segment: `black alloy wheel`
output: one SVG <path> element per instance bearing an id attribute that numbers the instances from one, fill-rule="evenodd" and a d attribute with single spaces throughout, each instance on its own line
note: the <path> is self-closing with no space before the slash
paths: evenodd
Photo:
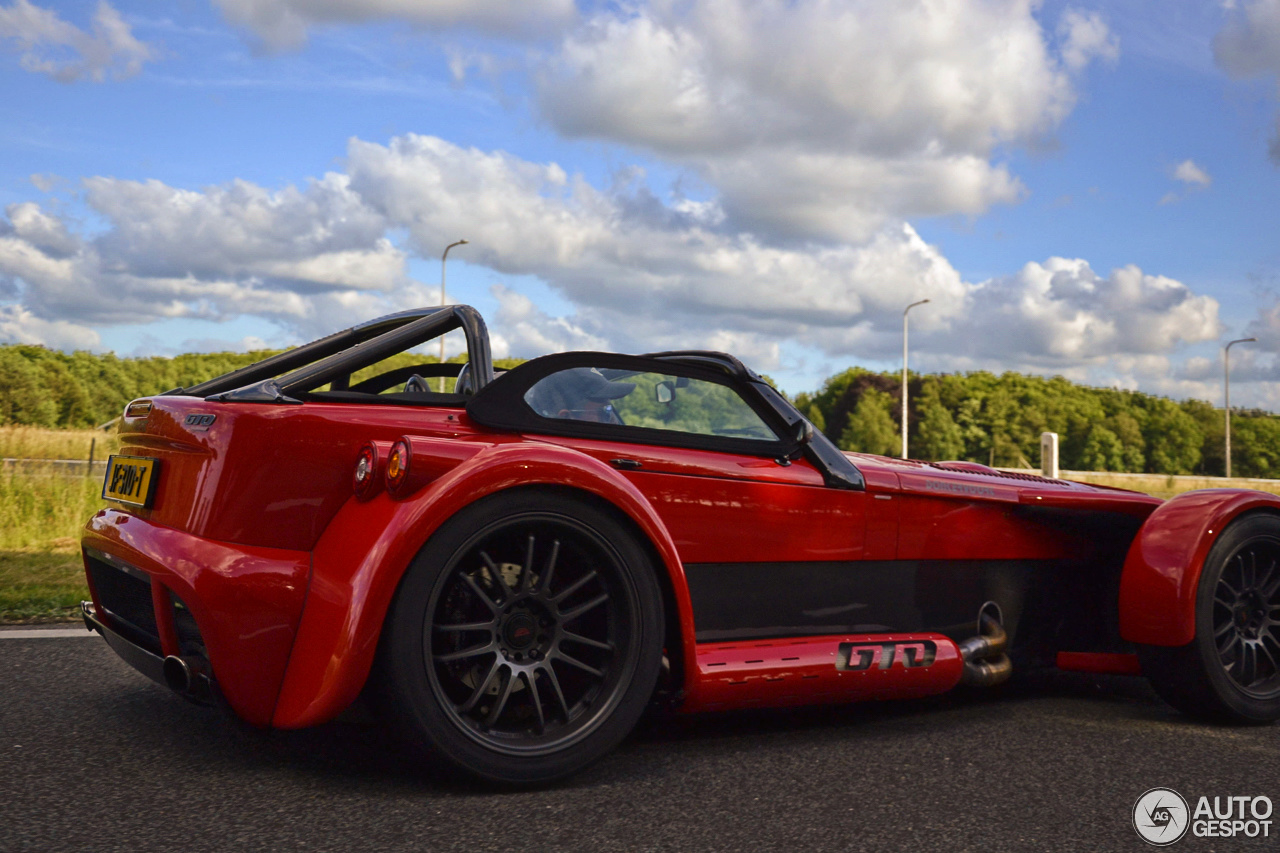
<path id="1" fill-rule="evenodd" d="M 1218 576 L 1212 603 L 1212 634 L 1220 667 L 1234 685 L 1247 696 L 1262 700 L 1280 698 L 1280 540 L 1264 534 L 1247 541 L 1227 559 Z"/>
<path id="2" fill-rule="evenodd" d="M 389 618 L 380 664 L 389 689 L 391 710 L 414 740 L 471 774 L 488 780 L 520 784 L 544 782 L 572 773 L 604 754 L 630 731 L 653 693 L 661 660 L 662 601 L 650 558 L 612 514 L 570 499 L 545 500 L 545 493 L 523 491 L 495 496 L 460 512 L 430 541 L 406 575 Z"/>
<path id="3" fill-rule="evenodd" d="M 1195 639 L 1182 647 L 1139 646 L 1143 670 L 1163 699 L 1193 716 L 1243 723 L 1269 723 L 1280 719 L 1280 516 L 1267 512 L 1255 512 L 1236 519 L 1223 532 L 1208 553 L 1198 584 L 1195 614 Z"/>

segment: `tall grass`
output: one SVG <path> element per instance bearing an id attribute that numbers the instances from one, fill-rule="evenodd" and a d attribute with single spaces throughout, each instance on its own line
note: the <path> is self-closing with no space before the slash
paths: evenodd
<path id="1" fill-rule="evenodd" d="M 0 470 L 0 550 L 75 551 L 80 529 L 91 515 L 104 505 L 100 497 L 102 482 L 100 476 L 69 475 L 62 472 L 36 470 Z"/>
<path id="2" fill-rule="evenodd" d="M 101 477 L 81 476 L 38 470 L 2 470 L 0 474 L 0 622 L 27 621 L 66 618 L 73 615 L 76 604 L 88 595 L 78 548 L 79 531 L 91 515 L 104 504 L 100 499 Z"/>
<path id="3" fill-rule="evenodd" d="M 115 432 L 92 429 L 80 430 L 55 430 L 36 427 L 7 425 L 0 427 L 0 458 L 87 460 L 92 446 L 95 460 L 105 460 L 109 453 L 119 452 L 119 441 Z"/>
<path id="4" fill-rule="evenodd" d="M 1061 471 L 1062 478 L 1069 480 L 1141 492 L 1165 499 L 1192 490 L 1226 488 L 1255 490 L 1280 495 L 1280 480 L 1248 478 L 1231 478 L 1185 475 L 1142 474 L 1100 472 Z M 1025 469 L 1026 473 L 1039 474 L 1039 470 Z"/>

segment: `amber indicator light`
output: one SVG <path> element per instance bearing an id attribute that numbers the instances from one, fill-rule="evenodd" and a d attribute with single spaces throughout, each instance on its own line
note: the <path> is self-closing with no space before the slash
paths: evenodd
<path id="1" fill-rule="evenodd" d="M 410 456 L 410 451 L 405 441 L 401 440 L 395 443 L 390 453 L 387 464 L 386 479 L 388 491 L 394 493 L 406 481 Z"/>

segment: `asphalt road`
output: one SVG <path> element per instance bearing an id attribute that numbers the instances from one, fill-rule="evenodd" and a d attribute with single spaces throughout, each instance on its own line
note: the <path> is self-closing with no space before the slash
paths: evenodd
<path id="1" fill-rule="evenodd" d="M 925 701 L 800 711 L 723 715 L 650 722 L 620 750 L 570 782 L 548 790 L 500 794 L 435 779 L 359 716 L 304 732 L 264 734 L 245 730 L 216 711 L 187 704 L 133 672 L 96 638 L 0 639 L 0 851 L 348 851 L 875 850 L 944 851 L 1147 850 L 1129 823 L 1133 803 L 1150 787 L 1169 786 L 1194 803 L 1199 796 L 1266 795 L 1280 807 L 1280 727 L 1220 728 L 1187 722 L 1165 706 L 1139 680 L 1056 675 L 999 695 L 956 695 Z M 1267 840 L 1186 838 L 1170 850 L 1279 850 L 1280 808 Z"/>

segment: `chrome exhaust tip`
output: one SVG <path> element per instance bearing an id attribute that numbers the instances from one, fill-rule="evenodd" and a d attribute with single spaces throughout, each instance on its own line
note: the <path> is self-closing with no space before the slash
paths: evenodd
<path id="1" fill-rule="evenodd" d="M 170 655 L 163 659 L 163 674 L 166 685 L 175 692 L 188 698 L 201 702 L 209 702 L 212 698 L 212 690 L 208 662 L 199 657 Z"/>
<path id="2" fill-rule="evenodd" d="M 80 603 L 80 610 L 81 616 L 87 630 L 91 632 L 100 632 L 96 620 L 96 610 L 92 601 L 83 599 Z"/>

